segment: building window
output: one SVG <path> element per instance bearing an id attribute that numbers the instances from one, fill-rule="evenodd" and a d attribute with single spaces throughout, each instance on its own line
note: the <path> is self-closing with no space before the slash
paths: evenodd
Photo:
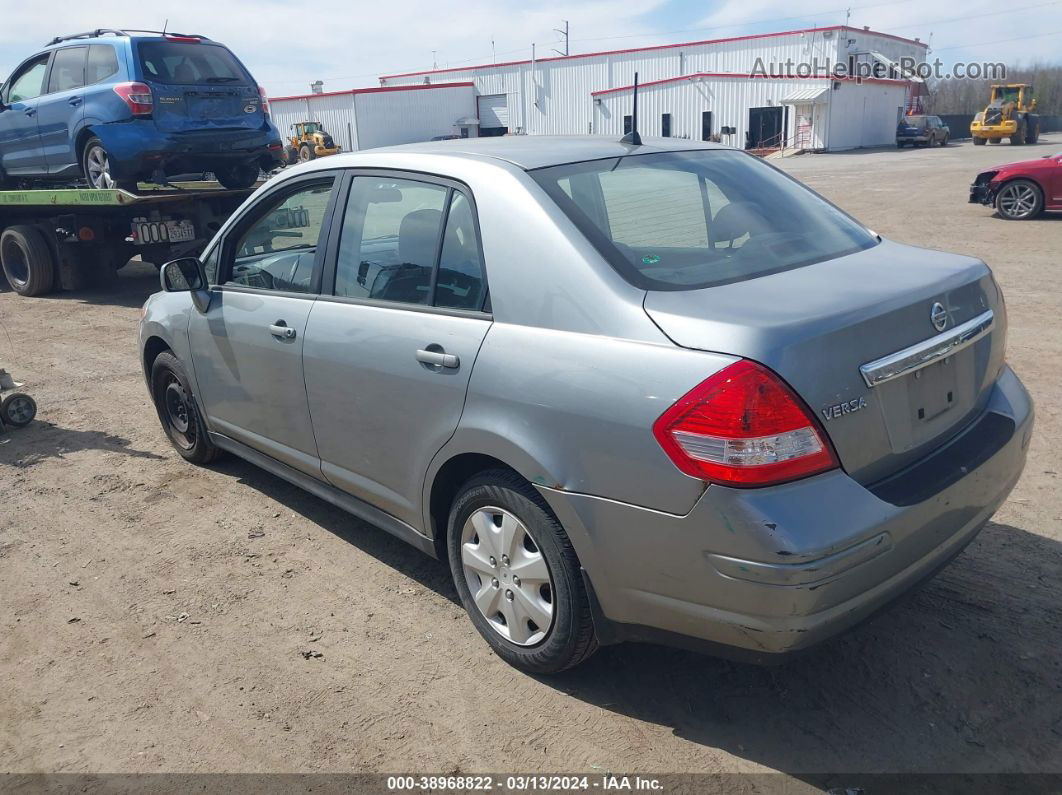
<path id="1" fill-rule="evenodd" d="M 662 114 L 661 121 L 662 137 L 671 137 L 671 123 L 672 117 L 670 113 Z"/>
<path id="2" fill-rule="evenodd" d="M 623 131 L 625 135 L 631 133 L 632 129 L 632 115 L 625 115 L 623 118 Z"/>
<path id="3" fill-rule="evenodd" d="M 712 130 L 712 111 L 703 111 L 701 117 L 701 141 L 707 141 L 711 140 Z"/>

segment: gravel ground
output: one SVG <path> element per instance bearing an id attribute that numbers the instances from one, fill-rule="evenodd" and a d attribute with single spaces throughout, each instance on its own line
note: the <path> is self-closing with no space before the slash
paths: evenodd
<path id="1" fill-rule="evenodd" d="M 976 255 L 991 263 L 1006 292 L 1010 318 L 1009 359 L 1038 402 L 1038 426 L 1025 475 L 1010 499 L 973 544 L 933 582 L 872 622 L 783 667 L 762 669 L 647 645 L 606 648 L 579 670 L 548 679 L 524 676 L 493 656 L 465 618 L 443 565 L 258 469 L 231 458 L 205 470 L 186 465 L 168 446 L 146 395 L 135 349 L 138 306 L 158 286 L 154 269 L 133 263 L 112 289 L 28 300 L 0 291 L 0 362 L 26 383 L 41 407 L 33 426 L 0 437 L 0 680 L 0 772 L 274 771 L 476 771 L 783 772 L 808 781 L 814 772 L 943 771 L 1062 772 L 1062 449 L 1062 291 L 1062 216 L 1010 224 L 965 201 L 971 176 L 986 166 L 1062 149 L 1059 135 L 1035 147 L 952 145 L 945 149 L 806 155 L 780 161 L 783 167 L 885 235 L 906 242 Z"/>

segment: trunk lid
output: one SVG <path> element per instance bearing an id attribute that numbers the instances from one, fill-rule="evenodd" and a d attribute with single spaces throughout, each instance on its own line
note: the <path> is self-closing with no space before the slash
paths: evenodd
<path id="1" fill-rule="evenodd" d="M 913 462 L 954 434 L 983 409 L 1003 361 L 1006 319 L 1002 300 L 988 267 L 976 259 L 884 241 L 871 249 L 812 265 L 735 283 L 688 291 L 648 291 L 644 303 L 647 314 L 679 346 L 741 356 L 767 365 L 787 381 L 812 409 L 834 446 L 845 470 L 860 483 L 872 483 Z M 993 329 L 942 361 L 869 387 L 859 367 L 933 338 L 940 338 L 989 311 L 993 313 Z M 939 332 L 931 320 L 933 305 L 939 302 L 947 312 L 947 325 Z"/>
<path id="2" fill-rule="evenodd" d="M 151 39 L 140 41 L 137 46 L 142 81 L 151 87 L 154 99 L 154 116 L 157 127 L 163 132 L 177 132 L 230 129 L 258 130 L 266 122 L 260 94 L 256 84 L 244 68 L 228 49 L 218 44 L 188 37 L 178 39 Z"/>

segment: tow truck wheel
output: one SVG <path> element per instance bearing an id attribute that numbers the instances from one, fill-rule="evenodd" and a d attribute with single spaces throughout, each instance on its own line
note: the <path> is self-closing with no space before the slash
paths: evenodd
<path id="1" fill-rule="evenodd" d="M 29 396 L 23 393 L 12 393 L 0 402 L 0 415 L 4 424 L 14 427 L 23 427 L 29 424 L 35 417 L 37 410 L 36 402 Z"/>
<path id="2" fill-rule="evenodd" d="M 257 161 L 251 161 L 228 166 L 215 170 L 215 175 L 219 183 L 228 190 L 241 190 L 253 186 L 258 180 L 260 169 Z"/>
<path id="3" fill-rule="evenodd" d="M 0 236 L 0 264 L 9 283 L 13 290 L 20 295 L 29 297 L 42 295 L 51 291 L 55 280 L 56 267 L 51 250 L 40 231 L 35 226 L 25 225 L 16 225 L 7 228 Z"/>

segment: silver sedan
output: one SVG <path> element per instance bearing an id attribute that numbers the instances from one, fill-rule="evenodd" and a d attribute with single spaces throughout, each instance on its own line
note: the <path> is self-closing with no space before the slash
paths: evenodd
<path id="1" fill-rule="evenodd" d="M 1029 396 L 1004 359 L 1006 308 L 989 268 L 977 259 L 888 242 L 765 161 L 725 147 L 662 139 L 637 145 L 586 136 L 454 140 L 341 155 L 289 169 L 263 186 L 229 219 L 199 259 L 176 260 L 162 269 L 163 288 L 145 305 L 139 338 L 144 372 L 163 427 L 181 456 L 204 465 L 223 452 L 236 454 L 447 562 L 473 625 L 502 658 L 528 671 L 555 672 L 578 664 L 602 644 L 631 640 L 675 643 L 763 661 L 805 648 L 854 624 L 934 572 L 962 550 L 1004 500 L 1022 472 L 1034 418 Z"/>

